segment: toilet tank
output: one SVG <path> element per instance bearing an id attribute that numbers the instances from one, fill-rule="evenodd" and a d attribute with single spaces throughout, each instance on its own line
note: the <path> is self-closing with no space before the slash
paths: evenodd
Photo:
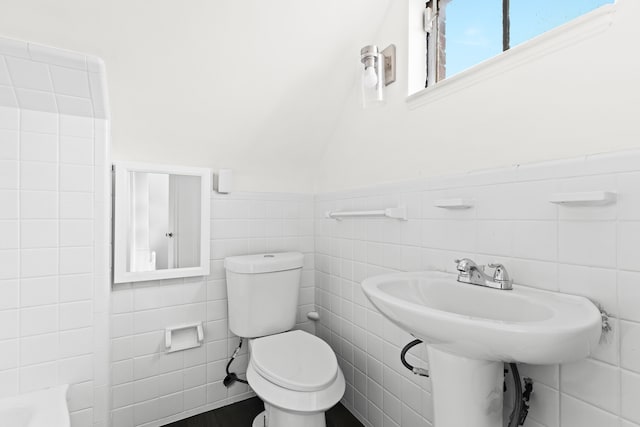
<path id="1" fill-rule="evenodd" d="M 225 259 L 226 279 L 227 283 L 229 328 L 235 335 L 246 338 L 250 338 L 270 335 L 291 330 L 295 324 L 298 304 L 299 289 L 304 257 L 302 253 L 293 252 L 230 257 Z"/>

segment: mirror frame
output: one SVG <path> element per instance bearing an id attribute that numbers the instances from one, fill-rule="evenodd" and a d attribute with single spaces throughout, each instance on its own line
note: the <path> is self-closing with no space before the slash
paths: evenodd
<path id="1" fill-rule="evenodd" d="M 210 272 L 210 211 L 212 178 L 211 169 L 176 166 L 150 164 L 134 162 L 114 162 L 114 198 L 113 221 L 113 284 L 201 276 L 208 276 Z M 196 267 L 178 268 L 137 272 L 126 271 L 129 212 L 129 192 L 127 185 L 129 172 L 142 172 L 197 176 L 201 177 L 201 220 L 200 265 Z"/>

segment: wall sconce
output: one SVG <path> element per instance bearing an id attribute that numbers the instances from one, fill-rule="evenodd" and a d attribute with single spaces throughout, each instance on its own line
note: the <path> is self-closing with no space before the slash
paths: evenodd
<path id="1" fill-rule="evenodd" d="M 362 99 L 364 108 L 385 102 L 384 101 L 384 87 L 396 81 L 396 50 L 395 45 L 392 44 L 380 52 L 376 45 L 370 45 L 366 46 L 361 49 L 361 61 L 364 66 L 362 74 Z"/>

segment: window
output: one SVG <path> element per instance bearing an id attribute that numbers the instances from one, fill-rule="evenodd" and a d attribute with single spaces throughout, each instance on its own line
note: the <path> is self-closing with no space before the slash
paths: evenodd
<path id="1" fill-rule="evenodd" d="M 426 43 L 427 55 L 425 87 L 429 87 L 439 81 L 456 74 L 541 34 L 608 3 L 614 0 L 487 0 L 429 0 L 424 11 L 424 29 L 426 33 Z"/>

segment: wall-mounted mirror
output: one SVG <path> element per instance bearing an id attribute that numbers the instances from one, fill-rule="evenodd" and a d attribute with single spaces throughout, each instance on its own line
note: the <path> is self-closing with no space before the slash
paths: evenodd
<path id="1" fill-rule="evenodd" d="M 153 165 L 136 163 L 115 163 L 114 250 L 114 283 L 119 283 L 209 275 L 209 237 L 211 174 L 209 169 Z"/>

